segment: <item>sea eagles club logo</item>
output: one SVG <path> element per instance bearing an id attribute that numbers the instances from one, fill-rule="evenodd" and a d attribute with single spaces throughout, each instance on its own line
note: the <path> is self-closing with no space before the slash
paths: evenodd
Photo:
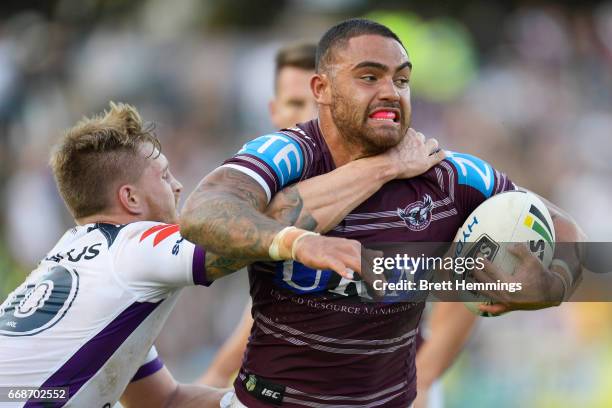
<path id="1" fill-rule="evenodd" d="M 433 202 L 430 195 L 426 194 L 422 201 L 417 201 L 408 205 L 404 209 L 398 208 L 397 211 L 398 216 L 403 220 L 408 228 L 413 231 L 421 231 L 428 227 L 431 221 L 432 216 Z"/>

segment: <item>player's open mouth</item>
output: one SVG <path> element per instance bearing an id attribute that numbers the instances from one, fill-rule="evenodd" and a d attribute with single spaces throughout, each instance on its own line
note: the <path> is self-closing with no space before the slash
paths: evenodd
<path id="1" fill-rule="evenodd" d="M 399 123 L 399 119 L 400 115 L 398 111 L 394 109 L 381 109 L 376 111 L 369 115 L 369 118 L 377 121 L 381 121 L 395 123 Z"/>

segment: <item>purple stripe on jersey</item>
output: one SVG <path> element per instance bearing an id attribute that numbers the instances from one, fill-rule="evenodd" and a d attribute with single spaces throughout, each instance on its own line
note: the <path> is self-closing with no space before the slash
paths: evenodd
<path id="1" fill-rule="evenodd" d="M 205 260 L 205 256 L 206 252 L 203 248 L 199 246 L 195 246 L 193 257 L 192 266 L 193 280 L 196 285 L 209 286 L 213 283 L 208 280 L 206 275 Z"/>
<path id="2" fill-rule="evenodd" d="M 98 372 L 121 345 L 162 302 L 154 303 L 135 303 L 126 309 L 116 318 L 75 353 L 66 363 L 41 385 L 41 389 L 52 387 L 68 387 L 70 399 Z M 61 408 L 69 401 L 57 401 L 43 404 L 45 408 Z M 29 408 L 43 406 L 40 402 L 29 401 L 23 406 Z"/>
<path id="3" fill-rule="evenodd" d="M 162 369 L 164 365 L 162 360 L 157 356 L 155 359 L 141 366 L 132 379 L 131 382 L 134 382 L 151 375 L 157 372 Z"/>

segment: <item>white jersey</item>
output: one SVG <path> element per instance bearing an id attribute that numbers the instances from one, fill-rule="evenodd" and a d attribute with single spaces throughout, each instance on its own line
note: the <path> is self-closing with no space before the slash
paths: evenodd
<path id="1" fill-rule="evenodd" d="M 151 347 L 175 304 L 182 287 L 198 284 L 209 286 L 204 265 L 205 251 L 180 237 L 178 226 L 152 222 L 136 222 L 127 225 L 93 224 L 76 227 L 68 231 L 40 264 L 0 307 L 0 387 L 69 387 L 69 400 L 45 406 L 60 407 L 110 407 L 117 401 L 131 380 L 147 376 L 162 367 Z M 22 407 L 39 406 L 30 401 L 1 406 Z"/>

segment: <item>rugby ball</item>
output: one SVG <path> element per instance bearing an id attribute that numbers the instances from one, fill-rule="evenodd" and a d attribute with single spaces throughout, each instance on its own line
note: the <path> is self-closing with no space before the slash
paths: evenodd
<path id="1" fill-rule="evenodd" d="M 552 219 L 546 206 L 535 194 L 528 192 L 515 190 L 498 194 L 488 199 L 476 208 L 470 215 L 455 236 L 454 257 L 485 257 L 507 274 L 513 274 L 518 262 L 517 257 L 507 251 L 508 246 L 514 243 L 526 243 L 531 252 L 537 256 L 546 268 L 550 267 L 555 247 L 555 233 Z M 470 301 L 463 301 L 467 308 L 474 313 L 483 316 L 490 315 L 480 311 L 477 306 L 482 303 L 491 304 L 492 300 L 483 295 L 473 292 L 465 292 Z M 466 282 L 475 282 L 474 278 L 469 271 L 460 276 L 456 275 L 456 279 L 462 279 Z"/>

